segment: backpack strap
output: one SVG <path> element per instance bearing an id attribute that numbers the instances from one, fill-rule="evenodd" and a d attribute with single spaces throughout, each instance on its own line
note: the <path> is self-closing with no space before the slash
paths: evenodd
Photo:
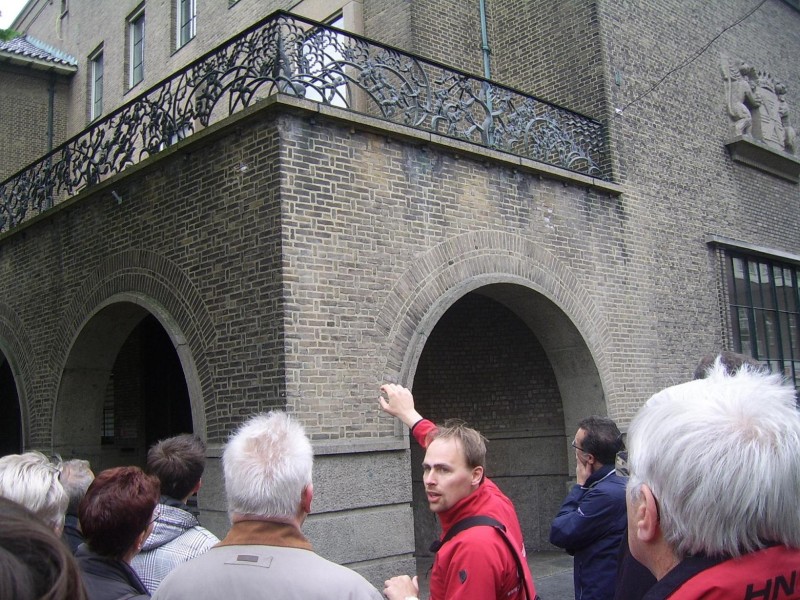
<path id="1" fill-rule="evenodd" d="M 432 543 L 429 550 L 435 554 L 442 546 L 459 533 L 474 526 L 489 526 L 498 528 L 505 532 L 505 526 L 497 520 L 487 516 L 480 515 L 465 518 L 457 522 L 450 528 L 445 536 L 441 540 L 437 540 Z"/>
<path id="2" fill-rule="evenodd" d="M 530 600 L 539 600 L 539 596 L 532 593 L 528 586 L 527 579 L 525 578 L 521 558 L 512 541 L 507 534 L 506 527 L 494 518 L 481 515 L 464 518 L 455 523 L 441 540 L 434 541 L 429 548 L 431 552 L 436 553 L 442 546 L 459 533 L 474 526 L 489 526 L 495 529 L 500 535 L 508 547 L 516 563 L 518 574 L 525 592 L 526 597 Z"/>

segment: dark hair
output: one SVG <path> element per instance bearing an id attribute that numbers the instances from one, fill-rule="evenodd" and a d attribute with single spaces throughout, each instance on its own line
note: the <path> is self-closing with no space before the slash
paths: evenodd
<path id="1" fill-rule="evenodd" d="M 86 600 L 86 594 L 76 561 L 60 538 L 28 509 L 6 498 L 0 498 L 0 593 L 0 598 L 12 598 L 16 600 Z"/>
<path id="2" fill-rule="evenodd" d="M 147 456 L 147 471 L 159 479 L 161 486 L 161 493 L 181 501 L 188 496 L 200 480 L 204 471 L 206 459 L 204 442 L 197 435 L 183 434 L 157 442 L 151 447 Z"/>
<path id="3" fill-rule="evenodd" d="M 579 421 L 578 427 L 586 432 L 582 444 L 583 451 L 593 455 L 602 465 L 614 465 L 617 453 L 624 448 L 620 431 L 614 421 L 606 417 L 592 416 Z"/>
<path id="4" fill-rule="evenodd" d="M 695 369 L 693 376 L 694 380 L 706 378 L 709 370 L 714 364 L 718 357 L 727 374 L 733 375 L 745 365 L 757 370 L 766 372 L 767 370 L 763 364 L 749 356 L 742 354 L 729 351 L 722 351 L 707 354 L 701 359 Z"/>
<path id="5" fill-rule="evenodd" d="M 481 433 L 474 429 L 469 427 L 462 421 L 455 419 L 449 419 L 443 425 L 432 431 L 427 435 L 426 446 L 436 439 L 451 439 L 455 440 L 460 444 L 464 454 L 467 466 L 471 469 L 478 466 L 485 468 L 486 458 L 486 439 Z"/>
<path id="6" fill-rule="evenodd" d="M 91 550 L 100 555 L 111 558 L 121 559 L 131 550 L 140 534 L 147 529 L 160 494 L 158 478 L 145 474 L 140 468 L 131 466 L 113 468 L 101 472 L 93 481 L 79 506 L 79 518 L 84 536 Z"/>

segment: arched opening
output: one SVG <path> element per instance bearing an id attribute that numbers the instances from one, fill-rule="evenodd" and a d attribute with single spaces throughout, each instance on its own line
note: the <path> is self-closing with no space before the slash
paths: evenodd
<path id="1" fill-rule="evenodd" d="M 437 423 L 452 418 L 464 419 L 489 439 L 487 473 L 516 504 L 528 551 L 553 550 L 548 541 L 550 523 L 566 493 L 565 485 L 572 468 L 568 444 L 575 422 L 589 414 L 605 414 L 605 405 L 598 373 L 584 341 L 571 321 L 552 301 L 528 288 L 511 284 L 491 284 L 467 293 L 452 304 L 433 326 L 420 354 L 413 377 L 413 390 L 420 413 Z M 438 525 L 425 500 L 421 468 L 424 451 L 412 442 L 412 473 L 416 552 L 421 558 L 429 554 L 428 545 L 439 533 Z"/>
<path id="2" fill-rule="evenodd" d="M 9 362 L 4 354 L 0 353 L 0 456 L 20 453 L 23 449 L 22 418 L 18 393 L 15 379 Z"/>
<path id="3" fill-rule="evenodd" d="M 190 433 L 194 431 L 188 386 L 181 359 L 170 334 L 156 317 L 140 305 L 129 302 L 118 302 L 102 308 L 85 324 L 73 345 L 62 376 L 54 424 L 54 450 L 66 458 L 76 457 L 90 460 L 95 471 L 118 465 L 144 465 L 148 447 L 159 439 L 180 433 Z"/>

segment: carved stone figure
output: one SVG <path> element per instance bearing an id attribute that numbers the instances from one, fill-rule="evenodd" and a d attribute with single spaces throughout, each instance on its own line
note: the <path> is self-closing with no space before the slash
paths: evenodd
<path id="1" fill-rule="evenodd" d="M 779 110 L 779 102 L 776 90 L 776 83 L 771 74 L 764 72 L 758 72 L 758 87 L 757 92 L 762 104 L 758 107 L 759 131 L 754 131 L 754 135 L 760 138 L 764 143 L 773 148 L 782 151 L 784 150 L 785 134 Z"/>
<path id="2" fill-rule="evenodd" d="M 761 99 L 757 91 L 758 77 L 755 69 L 743 61 L 733 68 L 726 60 L 723 66 L 723 76 L 726 82 L 728 101 L 728 111 L 730 116 L 734 121 L 734 128 L 736 135 L 751 135 L 752 117 L 751 111 L 757 109 L 761 104 Z"/>
<path id="3" fill-rule="evenodd" d="M 790 108 L 785 98 L 787 90 L 785 86 L 782 82 L 776 82 L 775 89 L 778 101 L 778 111 L 784 135 L 783 145 L 786 152 L 793 154 L 796 152 L 796 131 L 791 125 L 789 119 Z"/>

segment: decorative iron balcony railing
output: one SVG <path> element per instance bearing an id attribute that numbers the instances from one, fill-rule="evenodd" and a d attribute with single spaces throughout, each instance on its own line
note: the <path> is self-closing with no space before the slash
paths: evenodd
<path id="1" fill-rule="evenodd" d="M 599 122 L 497 84 L 351 34 L 278 11 L 156 85 L 0 184 L 0 233 L 151 156 L 191 134 L 279 92 L 353 110 L 379 118 L 607 180 L 603 128 Z"/>

